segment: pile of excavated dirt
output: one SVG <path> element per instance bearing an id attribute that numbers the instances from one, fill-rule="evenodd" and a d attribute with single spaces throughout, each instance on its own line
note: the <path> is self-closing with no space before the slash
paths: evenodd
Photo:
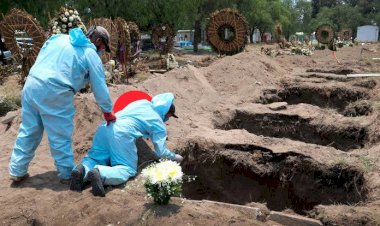
<path id="1" fill-rule="evenodd" d="M 168 121 L 168 147 L 184 156 L 183 167 L 185 173 L 198 176 L 196 182 L 184 183 L 183 198 L 173 198 L 168 206 L 155 206 L 146 196 L 139 175 L 121 186 L 107 188 L 106 198 L 93 197 L 89 186 L 81 193 L 69 191 L 68 186 L 59 183 L 45 135 L 29 168 L 30 178 L 18 184 L 12 184 L 8 177 L 8 164 L 20 121 L 21 110 L 14 112 L 16 116 L 10 123 L 0 125 L 0 175 L 0 225 L 151 225 L 156 224 L 179 225 L 228 225 L 286 225 L 285 221 L 277 219 L 272 211 L 283 212 L 286 216 L 304 217 L 328 225 L 380 225 L 380 142 L 377 97 L 379 93 L 379 80 L 372 78 L 346 78 L 345 73 L 379 72 L 380 61 L 371 60 L 377 52 L 362 51 L 362 46 L 339 49 L 337 55 L 340 63 L 334 60 L 329 50 L 317 51 L 311 56 L 282 55 L 272 58 L 260 52 L 260 46 L 248 46 L 246 51 L 236 55 L 219 58 L 209 57 L 215 60 L 206 67 L 198 67 L 187 65 L 163 74 L 153 74 L 144 82 L 109 87 L 113 101 L 125 91 L 139 89 L 154 95 L 164 92 L 173 92 L 176 97 L 176 108 L 179 118 Z M 91 146 L 93 134 L 103 118 L 92 94 L 79 94 L 75 97 L 76 109 L 73 148 L 76 162 L 80 161 Z M 139 171 L 155 158 L 150 140 L 140 140 L 138 144 L 139 150 Z M 189 59 L 201 60 L 199 56 L 189 55 Z M 373 43 L 372 48 L 378 49 L 379 45 Z"/>

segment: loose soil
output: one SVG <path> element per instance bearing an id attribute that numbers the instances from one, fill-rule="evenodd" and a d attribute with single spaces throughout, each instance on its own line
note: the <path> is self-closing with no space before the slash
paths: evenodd
<path id="1" fill-rule="evenodd" d="M 335 61 L 329 50 L 315 51 L 312 56 L 282 55 L 273 58 L 260 52 L 261 45 L 249 45 L 244 52 L 231 56 L 219 57 L 214 54 L 176 54 L 181 67 L 164 74 L 152 74 L 144 81 L 135 78 L 129 79 L 130 84 L 109 87 L 113 101 L 125 91 L 139 89 L 154 95 L 164 92 L 173 92 L 176 97 L 176 107 L 179 117 L 168 122 L 168 148 L 184 156 L 182 166 L 186 174 L 198 176 L 194 182 L 184 184 L 182 197 L 174 197 L 167 206 L 156 206 L 146 196 L 139 174 L 126 183 L 116 187 L 107 187 L 105 198 L 94 197 L 89 186 L 80 193 L 69 191 L 68 186 L 59 183 L 45 135 L 29 168 L 30 177 L 21 183 L 10 183 L 7 168 L 20 123 L 21 109 L 16 111 L 16 118 L 8 124 L 0 124 L 0 175 L 0 225 L 238 225 L 281 225 L 281 223 L 268 221 L 266 217 L 270 210 L 296 214 L 319 220 L 325 225 L 380 225 L 380 153 L 379 108 L 378 101 L 379 87 L 377 78 L 346 78 L 347 73 L 379 73 L 380 61 L 371 60 L 379 55 L 380 44 L 371 44 L 377 52 L 363 51 L 361 46 L 338 49 L 337 55 L 339 62 Z M 82 93 L 75 96 L 76 111 L 73 147 L 76 162 L 80 161 L 91 146 L 93 135 L 103 116 L 91 93 Z M 147 140 L 138 140 L 139 171 L 156 159 L 151 142 Z M 270 106 L 277 102 L 288 102 L 285 108 L 273 110 Z M 260 214 L 253 215 L 249 210 L 260 208 Z M 3 87 L 10 83 L 4 80 Z"/>

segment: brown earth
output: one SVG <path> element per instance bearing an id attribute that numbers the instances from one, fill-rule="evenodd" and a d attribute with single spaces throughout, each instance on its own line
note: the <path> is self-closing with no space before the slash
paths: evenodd
<path id="1" fill-rule="evenodd" d="M 271 210 L 301 215 L 319 220 L 325 225 L 380 225 L 380 145 L 378 96 L 379 92 L 379 80 L 375 78 L 346 78 L 346 73 L 375 73 L 380 71 L 380 62 L 372 59 L 379 56 L 380 44 L 373 44 L 369 47 L 377 52 L 363 50 L 362 46 L 342 48 L 337 51 L 338 63 L 328 50 L 315 51 L 312 56 L 282 55 L 272 58 L 260 52 L 261 46 L 248 46 L 244 52 L 233 56 L 198 55 L 186 54 L 176 57 L 182 61 L 189 60 L 193 63 L 163 74 L 154 74 L 141 83 L 131 79 L 131 84 L 109 87 L 113 100 L 126 91 L 134 89 L 144 90 L 153 95 L 163 92 L 173 92 L 176 96 L 176 108 L 180 118 L 168 121 L 168 146 L 185 157 L 182 165 L 186 174 L 197 175 L 196 182 L 184 184 L 183 198 L 173 198 L 168 206 L 156 206 L 146 197 L 139 176 L 121 186 L 107 188 L 106 198 L 93 197 L 89 186 L 81 193 L 69 191 L 68 186 L 59 183 L 46 137 L 42 141 L 29 168 L 30 178 L 18 184 L 12 184 L 9 179 L 7 167 L 20 122 L 20 109 L 17 116 L 9 125 L 0 124 L 0 145 L 2 154 L 0 158 L 0 225 L 251 225 L 282 225 L 265 219 Z M 75 119 L 74 143 L 75 158 L 78 163 L 91 146 L 92 136 L 103 117 L 91 94 L 77 94 L 76 99 L 77 113 Z M 139 171 L 154 158 L 150 141 L 140 140 L 139 145 Z M 238 205 L 225 205 L 220 202 Z"/>

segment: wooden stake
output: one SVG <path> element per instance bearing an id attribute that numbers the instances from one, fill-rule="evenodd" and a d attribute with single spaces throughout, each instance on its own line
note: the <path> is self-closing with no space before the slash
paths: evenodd
<path id="1" fill-rule="evenodd" d="M 332 51 L 332 54 L 335 59 L 336 59 L 337 63 L 341 64 L 340 63 L 340 62 L 337 57 L 336 55 L 336 51 Z"/>
<path id="2" fill-rule="evenodd" d="M 371 74 L 348 74 L 347 77 L 380 77 L 380 73 L 373 73 Z"/>

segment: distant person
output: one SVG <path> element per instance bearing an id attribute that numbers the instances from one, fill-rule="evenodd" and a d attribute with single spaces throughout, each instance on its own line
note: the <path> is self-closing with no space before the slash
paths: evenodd
<path id="1" fill-rule="evenodd" d="M 7 64 L 5 57 L 4 52 L 8 50 L 7 49 L 5 46 L 4 42 L 3 42 L 1 34 L 0 35 L 0 60 L 3 64 Z"/>
<path id="2" fill-rule="evenodd" d="M 123 43 L 119 42 L 118 45 L 117 49 L 118 51 L 117 50 L 118 59 L 121 65 L 122 65 L 126 62 L 124 62 L 125 58 L 124 60 L 124 55 L 125 47 Z"/>
<path id="3" fill-rule="evenodd" d="M 64 34 L 54 35 L 47 40 L 41 49 L 35 62 L 30 71 L 22 92 L 22 120 L 9 165 L 9 171 L 11 180 L 18 182 L 28 177 L 28 167 L 35 154 L 35 151 L 41 140 L 45 128 L 46 130 L 52 156 L 62 183 L 68 183 L 74 164 L 72 145 L 73 121 L 75 112 L 74 101 L 74 94 L 90 82 L 97 102 L 103 112 L 107 124 L 117 119 L 112 113 L 112 102 L 106 85 L 103 66 L 99 56 L 103 50 L 110 51 L 109 44 L 110 36 L 106 29 L 100 26 L 92 26 L 86 36 L 79 27 L 70 30 L 69 35 Z"/>
<path id="4" fill-rule="evenodd" d="M 4 43 L 3 40 L 1 33 L 0 36 L 0 50 L 3 51 L 7 51 L 7 48 L 6 48 Z"/>
<path id="5" fill-rule="evenodd" d="M 139 56 L 139 55 L 142 51 L 142 47 L 141 42 L 140 40 L 136 40 L 132 42 L 132 51 L 133 55 L 131 57 L 131 61 L 132 61 Z"/>
<path id="6" fill-rule="evenodd" d="M 136 140 L 141 137 L 149 137 L 154 145 L 155 152 L 158 157 L 163 157 L 180 162 L 183 160 L 182 156 L 174 153 L 166 147 L 167 132 L 165 122 L 171 117 L 179 118 L 175 115 L 174 96 L 172 93 L 165 93 L 154 96 L 151 102 L 147 100 L 140 100 L 133 102 L 116 114 L 118 120 L 110 126 L 106 126 L 104 123 L 99 126 L 94 136 L 92 147 L 79 165 L 72 171 L 70 189 L 76 191 L 82 191 L 84 181 L 91 181 L 92 188 L 94 196 L 105 196 L 104 185 L 118 185 L 128 181 L 128 179 L 135 176 L 137 172 L 138 155 L 137 154 Z"/>

